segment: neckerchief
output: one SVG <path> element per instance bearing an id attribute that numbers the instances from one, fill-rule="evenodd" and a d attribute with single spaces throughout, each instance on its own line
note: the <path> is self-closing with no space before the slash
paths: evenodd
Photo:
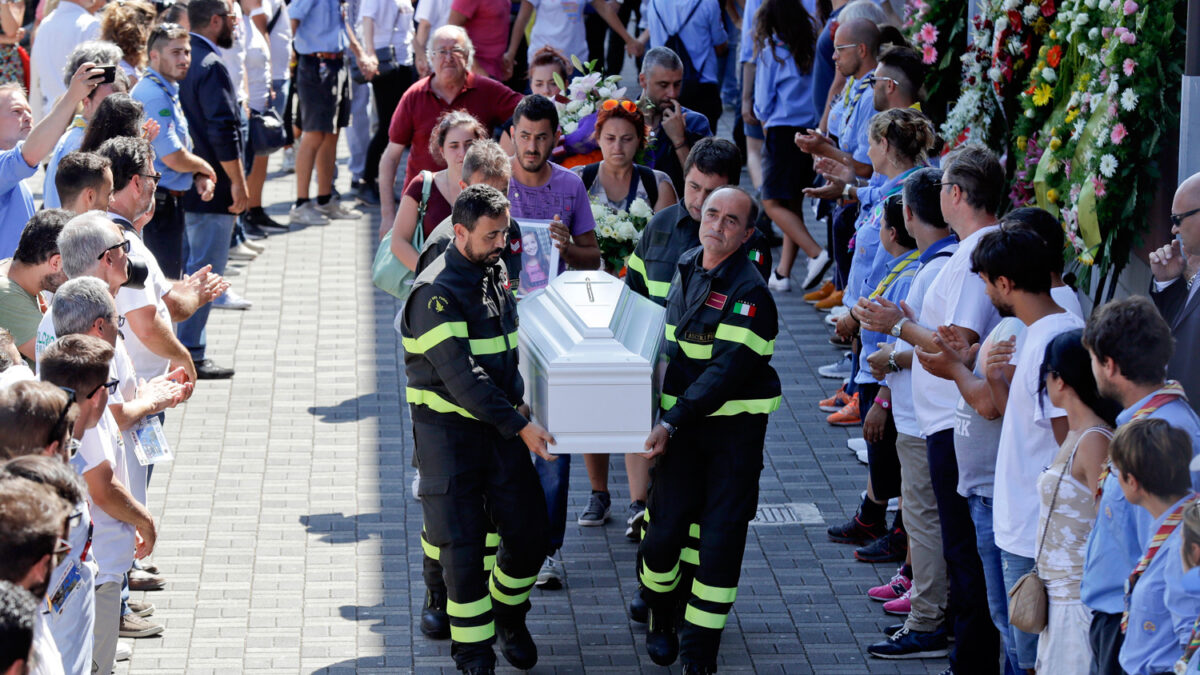
<path id="1" fill-rule="evenodd" d="M 1138 419 L 1153 412 L 1176 399 L 1188 400 L 1183 387 L 1178 381 L 1168 380 L 1163 387 L 1152 394 L 1145 404 L 1134 413 L 1132 419 Z M 1095 498 L 1098 502 L 1103 494 L 1103 483 L 1111 471 L 1111 458 L 1105 462 L 1099 477 Z"/>
<path id="2" fill-rule="evenodd" d="M 1161 547 L 1182 521 L 1184 509 L 1195 501 L 1197 495 L 1193 494 L 1187 499 L 1182 501 L 1172 509 L 1151 539 L 1148 549 L 1139 561 L 1126 583 L 1125 594 L 1125 608 L 1120 625 L 1122 635 L 1126 632 L 1129 616 L 1129 610 L 1131 595 L 1136 584 Z"/>
<path id="3" fill-rule="evenodd" d="M 898 260 L 884 279 L 880 281 L 874 291 L 870 294 L 868 299 L 874 299 L 883 295 L 896 279 L 900 277 L 902 272 L 914 262 L 917 260 L 920 254 L 919 250 L 914 249 L 906 255 Z"/>

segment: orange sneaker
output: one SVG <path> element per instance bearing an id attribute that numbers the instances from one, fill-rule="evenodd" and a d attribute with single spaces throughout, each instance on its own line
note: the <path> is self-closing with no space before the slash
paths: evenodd
<path id="1" fill-rule="evenodd" d="M 819 401 L 818 406 L 819 410 L 830 413 L 838 412 L 851 401 L 851 397 L 845 392 L 846 386 L 844 383 L 835 394 L 828 398 Z"/>
<path id="2" fill-rule="evenodd" d="M 848 403 L 839 411 L 831 414 L 827 417 L 827 421 L 830 425 L 837 426 L 856 426 L 861 424 L 860 410 L 859 405 L 859 394 L 856 392 Z"/>
<path id="3" fill-rule="evenodd" d="M 843 296 L 843 291 L 839 290 L 836 290 L 823 299 L 815 303 L 814 306 L 817 310 L 828 312 L 833 308 L 842 304 Z"/>
<path id="4" fill-rule="evenodd" d="M 812 304 L 824 299 L 834 292 L 836 290 L 832 281 L 827 279 L 821 287 L 816 290 L 806 293 L 803 297 L 804 301 Z"/>

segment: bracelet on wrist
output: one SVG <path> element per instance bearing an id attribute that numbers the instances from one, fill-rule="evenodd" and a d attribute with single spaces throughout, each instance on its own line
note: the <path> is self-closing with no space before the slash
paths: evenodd
<path id="1" fill-rule="evenodd" d="M 874 403 L 879 406 L 886 410 L 891 409 L 891 401 L 882 398 L 877 396 L 874 400 Z"/>

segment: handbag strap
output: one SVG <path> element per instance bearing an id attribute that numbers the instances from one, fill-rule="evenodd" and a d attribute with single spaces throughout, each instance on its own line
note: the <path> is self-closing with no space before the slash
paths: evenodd
<path id="1" fill-rule="evenodd" d="M 413 238 L 413 245 L 416 250 L 420 251 L 424 243 L 423 222 L 427 209 L 433 185 L 434 176 L 429 170 L 421 170 L 420 175 L 422 182 L 422 196 L 419 204 Z"/>
<path id="2" fill-rule="evenodd" d="M 1035 556 L 1033 569 L 1036 570 L 1040 561 L 1040 555 L 1043 550 L 1046 537 L 1050 528 L 1051 521 L 1061 485 L 1066 473 L 1069 471 L 1082 440 L 1089 433 L 1095 431 L 1106 434 L 1111 440 L 1111 433 L 1105 427 L 1090 427 L 1082 432 L 1076 440 L 1069 457 L 1061 469 L 1047 514 L 1043 530 Z"/>

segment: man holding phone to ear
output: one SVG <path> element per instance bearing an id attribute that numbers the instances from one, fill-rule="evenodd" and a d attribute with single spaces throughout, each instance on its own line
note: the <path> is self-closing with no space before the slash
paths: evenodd
<path id="1" fill-rule="evenodd" d="M 92 62 L 81 64 L 72 77 L 68 89 L 55 103 L 47 115 L 34 126 L 31 108 L 25 92 L 19 84 L 11 83 L 0 85 L 0 259 L 12 257 L 24 226 L 35 211 L 32 194 L 22 181 L 36 174 L 37 167 L 51 152 L 73 118 L 76 107 L 99 84 L 104 75 Z"/>

